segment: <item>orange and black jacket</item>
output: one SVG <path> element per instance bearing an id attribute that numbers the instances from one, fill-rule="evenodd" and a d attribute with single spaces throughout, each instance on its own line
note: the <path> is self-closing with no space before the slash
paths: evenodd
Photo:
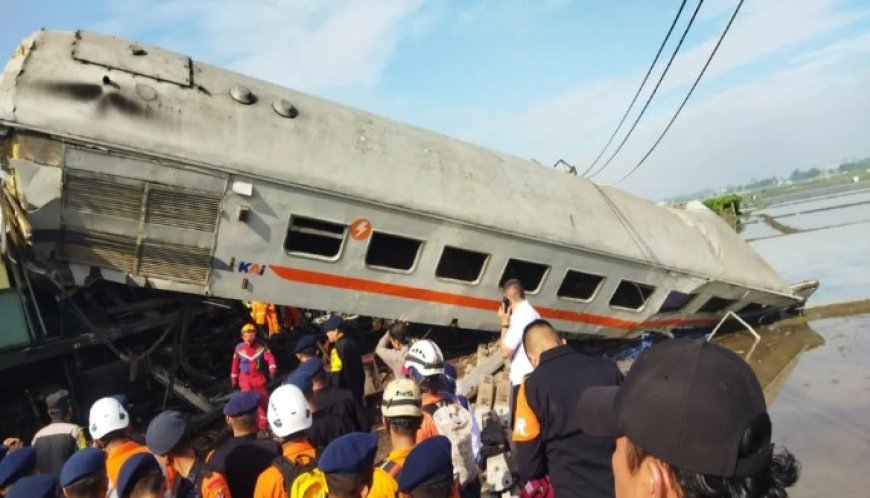
<path id="1" fill-rule="evenodd" d="M 611 360 L 577 353 L 569 346 L 563 345 L 544 352 L 541 356 L 540 364 L 528 375 L 519 389 L 513 435 L 517 452 L 516 462 L 518 472 L 523 482 L 549 475 L 558 498 L 585 497 L 612 497 L 614 493 L 611 459 L 614 448 L 614 439 L 588 436 L 580 430 L 575 413 L 579 397 L 587 387 L 606 385 L 620 385 L 622 374 Z"/>

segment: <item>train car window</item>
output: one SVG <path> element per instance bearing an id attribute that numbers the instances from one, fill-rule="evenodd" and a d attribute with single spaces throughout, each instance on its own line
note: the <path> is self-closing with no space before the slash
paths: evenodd
<path id="1" fill-rule="evenodd" d="M 450 246 L 445 246 L 436 269 L 436 277 L 470 283 L 477 282 L 490 255 L 483 253 Z"/>
<path id="2" fill-rule="evenodd" d="M 583 301 L 590 301 L 594 296 L 604 280 L 604 276 L 595 275 L 573 270 L 568 270 L 557 292 L 557 296 L 561 298 L 582 300 Z"/>
<path id="3" fill-rule="evenodd" d="M 549 269 L 549 266 L 541 264 L 512 258 L 509 259 L 499 282 L 500 287 L 507 281 L 513 279 L 517 279 L 521 281 L 526 292 L 532 294 L 537 292 L 540 288 L 545 276 Z"/>
<path id="4" fill-rule="evenodd" d="M 613 294 L 609 303 L 611 307 L 633 310 L 640 310 L 646 303 L 655 291 L 655 287 L 648 285 L 626 280 L 622 280 Z"/>
<path id="5" fill-rule="evenodd" d="M 422 241 L 405 237 L 374 231 L 371 236 L 365 259 L 366 265 L 380 269 L 385 269 L 403 271 L 411 271 L 414 266 L 422 245 Z"/>
<path id="6" fill-rule="evenodd" d="M 692 300 L 695 296 L 695 294 L 689 294 L 674 290 L 672 290 L 667 295 L 658 313 L 671 313 L 683 310 Z"/>
<path id="7" fill-rule="evenodd" d="M 722 311 L 736 302 L 736 300 L 732 299 L 728 299 L 716 297 L 711 297 L 698 311 L 698 313 L 716 313 Z"/>
<path id="8" fill-rule="evenodd" d="M 284 245 L 285 250 L 294 254 L 305 255 L 328 259 L 337 259 L 342 249 L 347 229 L 347 225 L 318 219 L 293 215 L 291 219 Z"/>
<path id="9" fill-rule="evenodd" d="M 737 314 L 743 316 L 748 316 L 758 314 L 763 312 L 767 310 L 770 306 L 756 303 L 749 303 L 738 311 Z"/>

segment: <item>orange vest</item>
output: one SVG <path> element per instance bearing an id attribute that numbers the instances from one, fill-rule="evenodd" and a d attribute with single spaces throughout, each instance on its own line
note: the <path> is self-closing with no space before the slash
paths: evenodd
<path id="1" fill-rule="evenodd" d="M 277 307 L 273 304 L 257 302 L 251 302 L 251 316 L 256 324 L 267 327 L 269 334 L 273 335 L 281 330 L 277 311 Z"/>
<path id="2" fill-rule="evenodd" d="M 270 466 L 261 473 L 257 480 L 254 492 L 254 498 L 288 498 L 285 489 L 283 476 L 278 468 Z M 292 462 L 302 455 L 312 458 L 316 456 L 315 448 L 306 440 L 304 441 L 293 441 L 283 444 L 282 455 Z"/>
<path id="3" fill-rule="evenodd" d="M 110 451 L 107 451 L 106 464 L 106 470 L 109 481 L 114 489 L 116 488 L 120 470 L 123 464 L 132 456 L 139 453 L 148 453 L 148 448 L 133 441 L 128 441 L 112 448 Z"/>

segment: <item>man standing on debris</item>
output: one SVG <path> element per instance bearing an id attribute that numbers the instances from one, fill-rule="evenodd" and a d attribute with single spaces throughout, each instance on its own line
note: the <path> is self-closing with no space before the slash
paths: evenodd
<path id="1" fill-rule="evenodd" d="M 208 463 L 216 470 L 225 476 L 234 497 L 252 496 L 257 479 L 261 472 L 270 466 L 273 460 L 280 455 L 280 445 L 271 439 L 258 439 L 258 419 L 259 393 L 252 391 L 232 393 L 223 410 L 227 423 L 232 429 L 233 437 L 223 442 L 208 458 Z"/>
<path id="2" fill-rule="evenodd" d="M 269 395 L 267 388 L 267 371 L 269 378 L 274 378 L 277 368 L 274 357 L 265 344 L 257 335 L 256 328 L 251 324 L 245 324 L 242 328 L 241 334 L 242 340 L 235 348 L 231 368 L 231 382 L 233 387 L 239 387 L 241 391 L 256 391 L 260 396 L 258 428 L 263 431 L 269 426 L 266 417 L 266 407 Z"/>
<path id="3" fill-rule="evenodd" d="M 523 332 L 528 324 L 541 317 L 526 299 L 525 292 L 522 282 L 516 278 L 505 281 L 502 287 L 503 303 L 498 310 L 498 317 L 501 325 L 500 348 L 503 357 L 511 361 L 509 377 L 512 385 L 511 398 L 511 423 L 512 425 L 516 411 L 517 392 L 524 377 L 532 371 L 532 367 L 524 350 L 522 342 Z"/>
<path id="4" fill-rule="evenodd" d="M 527 325 L 523 339 L 524 349 L 534 370 L 524 380 L 519 390 L 513 434 L 516 450 L 517 471 L 522 481 L 531 483 L 533 487 L 553 486 L 558 497 L 612 497 L 614 492 L 610 458 L 614 449 L 613 439 L 589 436 L 581 430 L 575 412 L 578 400 L 585 389 L 592 386 L 618 386 L 623 378 L 616 365 L 609 359 L 580 354 L 564 343 L 548 321 L 538 319 Z"/>
<path id="5" fill-rule="evenodd" d="M 406 318 L 402 317 L 397 320 L 392 324 L 376 345 L 375 352 L 393 372 L 393 379 L 399 379 L 403 377 L 402 369 L 404 358 L 408 350 L 408 343 L 407 339 L 408 323 Z"/>
<path id="6" fill-rule="evenodd" d="M 365 375 L 362 360 L 361 350 L 358 344 L 345 334 L 345 325 L 341 316 L 337 315 L 332 315 L 321 325 L 321 329 L 326 335 L 329 342 L 332 346 L 330 353 L 330 373 L 336 387 L 350 390 L 357 402 L 364 406 L 364 393 Z"/>
<path id="7" fill-rule="evenodd" d="M 87 443 L 82 427 L 72 423 L 73 417 L 73 411 L 71 399 L 68 391 L 63 388 L 48 395 L 45 399 L 47 410 L 51 423 L 37 432 L 33 439 L 32 444 L 36 451 L 36 465 L 40 474 L 48 474 L 58 478 L 62 468 L 67 459 L 78 450 L 86 447 Z"/>

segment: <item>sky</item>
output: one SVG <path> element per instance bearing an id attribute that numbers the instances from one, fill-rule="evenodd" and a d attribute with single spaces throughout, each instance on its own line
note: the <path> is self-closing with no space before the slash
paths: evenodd
<path id="1" fill-rule="evenodd" d="M 680 0 L 267 0 L 241 2 L 236 0 L 0 0 L 0 54 L 11 54 L 20 39 L 40 28 L 67 30 L 83 29 L 119 36 L 181 52 L 194 58 L 371 112 L 552 166 L 560 158 L 585 171 L 602 149 L 628 105 L 680 5 Z M 656 139 L 694 81 L 738 0 L 706 0 L 655 100 L 620 153 L 594 180 L 655 199 L 777 175 L 786 176 L 795 168 L 834 167 L 842 161 L 870 156 L 870 5 L 865 0 L 747 0 L 691 100 L 661 144 L 635 174 L 622 181 Z M 680 35 L 698 1 L 689 0 L 674 32 Z M 656 81 L 677 40 L 675 35 L 650 79 Z"/>

